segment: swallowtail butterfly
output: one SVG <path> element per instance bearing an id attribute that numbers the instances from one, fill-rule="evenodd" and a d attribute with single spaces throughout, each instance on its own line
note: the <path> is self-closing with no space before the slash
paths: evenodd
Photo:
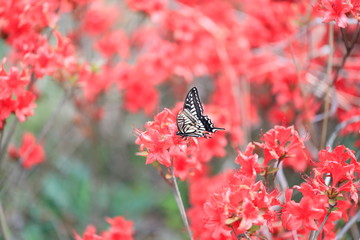
<path id="1" fill-rule="evenodd" d="M 186 97 L 182 111 L 179 112 L 177 116 L 177 121 L 178 131 L 176 134 L 182 137 L 203 137 L 207 138 L 209 134 L 210 135 L 218 130 L 226 130 L 223 128 L 216 128 L 208 116 L 203 115 L 203 107 L 200 100 L 197 88 L 193 87 L 188 93 Z"/>

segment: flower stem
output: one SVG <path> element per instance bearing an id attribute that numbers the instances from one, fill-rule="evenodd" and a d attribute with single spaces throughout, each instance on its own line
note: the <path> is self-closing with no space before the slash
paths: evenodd
<path id="1" fill-rule="evenodd" d="M 360 219 L 360 211 L 358 211 L 346 224 L 337 235 L 336 238 L 337 240 L 342 239 L 345 234 L 350 228 L 354 223 Z"/>
<path id="2" fill-rule="evenodd" d="M 176 201 L 183 221 L 190 239 L 191 240 L 193 240 L 192 232 L 190 228 L 189 223 L 187 218 L 186 213 L 181 196 L 178 186 L 176 178 L 174 174 L 174 170 L 173 167 L 170 167 L 170 170 L 173 184 L 172 188 L 174 195 Z"/>
<path id="3" fill-rule="evenodd" d="M 316 231 L 315 232 L 313 236 L 312 240 L 316 240 L 321 232 L 322 232 L 323 228 L 329 217 L 332 211 L 332 209 L 336 206 L 330 206 L 330 208 L 329 208 L 327 213 L 325 217 L 318 230 Z"/>
<path id="4" fill-rule="evenodd" d="M 330 24 L 329 27 L 329 46 L 330 50 L 329 55 L 327 67 L 327 87 L 324 98 L 324 118 L 322 126 L 321 135 L 320 149 L 324 148 L 327 132 L 328 118 L 329 118 L 328 114 L 330 107 L 330 97 L 331 99 L 330 92 L 332 84 L 331 77 L 331 73 L 333 65 L 334 42 L 334 24 Z"/>
<path id="5" fill-rule="evenodd" d="M 14 119 L 10 128 L 8 131 L 6 136 L 4 137 L 3 138 L 2 145 L 0 147 L 0 163 L 1 163 L 3 158 L 7 152 L 7 148 L 15 132 L 18 122 L 18 120 L 16 119 Z M 5 134 L 4 132 L 3 134 Z"/>
<path id="6" fill-rule="evenodd" d="M 331 81 L 327 83 L 328 85 L 325 95 L 324 110 L 324 119 L 322 127 L 321 139 L 321 143 L 320 148 L 324 148 L 326 139 L 329 114 L 328 114 L 330 107 L 331 90 L 338 78 L 341 70 L 344 68 L 346 61 L 350 55 L 356 43 L 360 36 L 360 27 L 358 21 L 356 28 L 355 34 L 350 43 L 346 35 L 345 29 L 341 28 L 340 29 L 345 47 L 346 48 L 346 52 L 342 59 L 339 67 L 337 68 Z M 334 28 L 333 24 L 330 24 L 329 39 L 329 43 L 330 49 L 328 65 L 327 70 L 328 79 L 331 79 L 332 60 L 333 56 L 334 48 Z"/>
<path id="7" fill-rule="evenodd" d="M 7 225 L 3 209 L 2 204 L 0 201 L 0 220 L 1 230 L 3 234 L 4 238 L 4 240 L 10 240 L 10 235 L 8 225 Z"/>

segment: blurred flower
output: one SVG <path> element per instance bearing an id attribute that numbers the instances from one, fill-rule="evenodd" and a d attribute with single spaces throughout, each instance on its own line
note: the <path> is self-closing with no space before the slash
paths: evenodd
<path id="1" fill-rule="evenodd" d="M 10 146 L 9 149 L 9 155 L 13 158 L 14 158 L 18 159 L 24 168 L 29 169 L 45 161 L 45 152 L 43 148 L 40 144 L 36 142 L 36 138 L 30 133 L 25 133 L 22 140 L 22 144 L 18 149 L 14 146 Z"/>
<path id="2" fill-rule="evenodd" d="M 132 221 L 128 221 L 123 217 L 117 216 L 119 217 L 109 218 L 106 219 L 109 224 L 110 224 L 110 228 L 109 230 L 102 233 L 104 240 L 133 240 L 133 223 Z"/>
<path id="3" fill-rule="evenodd" d="M 75 240 L 105 240 L 104 238 L 96 234 L 96 229 L 93 225 L 89 225 L 86 229 L 83 235 L 83 237 L 79 236 L 76 232 L 74 232 L 74 236 Z"/>
<path id="4" fill-rule="evenodd" d="M 330 22 L 334 20 L 339 27 L 344 28 L 347 26 L 347 18 L 346 13 L 349 13 L 352 9 L 353 6 L 348 2 L 341 0 L 319 0 L 318 4 L 323 12 L 324 13 L 323 22 Z"/>
<path id="5" fill-rule="evenodd" d="M 168 2 L 167 0 L 126 0 L 126 2 L 131 9 L 138 11 L 143 11 L 151 16 L 154 21 L 158 20 L 162 16 L 161 15 L 166 9 Z"/>
<path id="6" fill-rule="evenodd" d="M 117 53 L 120 57 L 125 58 L 127 58 L 129 54 L 129 41 L 125 33 L 121 30 L 117 30 L 111 32 L 107 34 L 98 41 L 95 46 L 99 50 L 101 54 L 108 58 L 112 57 L 113 55 Z"/>
<path id="7" fill-rule="evenodd" d="M 87 34 L 94 36 L 102 34 L 109 30 L 112 26 L 117 20 L 119 16 L 119 7 L 115 5 L 106 5 L 101 1 L 94 1 L 87 10 L 85 14 L 84 18 L 82 22 L 82 27 Z"/>
<path id="8" fill-rule="evenodd" d="M 110 228 L 106 231 L 103 231 L 101 235 L 96 234 L 96 229 L 93 225 L 89 225 L 86 229 L 83 235 L 83 237 L 79 236 L 75 231 L 73 232 L 75 240 L 133 240 L 133 223 L 132 221 L 128 221 L 123 217 L 117 216 L 119 217 L 109 218 L 106 219 L 109 224 L 110 224 Z"/>

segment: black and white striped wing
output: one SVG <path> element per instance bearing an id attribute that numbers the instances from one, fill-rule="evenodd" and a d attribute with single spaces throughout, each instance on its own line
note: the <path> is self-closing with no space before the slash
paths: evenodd
<path id="1" fill-rule="evenodd" d="M 187 109 L 191 114 L 195 116 L 196 115 L 198 119 L 202 124 L 202 125 L 205 130 L 205 131 L 214 133 L 218 130 L 225 130 L 222 128 L 216 128 L 209 117 L 207 115 L 203 115 L 203 107 L 196 87 L 193 87 L 189 92 L 185 100 L 184 107 L 184 109 Z"/>
<path id="2" fill-rule="evenodd" d="M 177 124 L 179 132 L 177 134 L 184 137 L 205 137 L 206 135 L 206 130 L 203 124 L 194 116 L 186 109 L 185 108 L 182 112 L 177 115 Z"/>
<path id="3" fill-rule="evenodd" d="M 197 88 L 195 87 L 193 87 L 188 93 L 184 103 L 184 105 L 183 109 L 185 110 L 185 109 L 189 111 L 192 115 L 197 116 L 198 119 L 200 119 L 203 114 L 203 107 L 201 102 L 200 99 Z"/>
<path id="4" fill-rule="evenodd" d="M 199 95 L 196 87 L 193 87 L 189 92 L 186 97 L 184 104 L 183 111 L 177 115 L 177 123 L 179 132 L 177 134 L 184 137 L 207 137 L 207 134 L 213 133 L 219 130 L 225 130 L 222 128 L 216 128 L 208 116 L 203 115 L 203 107 L 201 103 Z"/>

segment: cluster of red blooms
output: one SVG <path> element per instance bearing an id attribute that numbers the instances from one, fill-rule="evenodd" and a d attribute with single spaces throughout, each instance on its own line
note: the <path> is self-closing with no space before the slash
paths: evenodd
<path id="1" fill-rule="evenodd" d="M 350 16 L 358 20 L 360 20 L 360 2 L 357 0 L 319 0 L 317 6 L 319 10 L 323 12 L 323 20 L 324 22 L 328 22 L 335 21 L 338 27 L 345 28 L 348 24 L 348 16 Z"/>
<path id="2" fill-rule="evenodd" d="M 92 225 L 88 226 L 83 234 L 83 237 L 79 236 L 75 231 L 74 234 L 75 240 L 133 240 L 133 222 L 131 221 L 127 221 L 125 218 L 121 217 L 116 217 L 112 218 L 107 218 L 106 221 L 110 224 L 110 228 L 106 231 L 103 231 L 99 236 L 96 232 L 96 228 Z"/>
<path id="3" fill-rule="evenodd" d="M 291 159 L 291 152 L 297 152 L 298 156 L 305 154 L 302 140 L 296 137 L 289 141 L 288 131 L 297 136 L 297 132 L 292 128 L 276 127 L 263 135 L 263 144 L 256 143 L 264 152 L 263 161 L 259 161 L 258 155 L 252 153 L 256 146 L 250 143 L 245 153 L 240 152 L 235 160 L 241 167 L 237 171 L 222 173 L 215 177 L 199 176 L 190 180 L 190 201 L 192 206 L 188 212 L 194 234 L 199 239 L 236 239 L 237 235 L 245 233 L 265 237 L 270 234 L 281 239 L 287 239 L 302 235 L 306 240 L 310 235 L 312 230 L 318 230 L 327 214 L 328 219 L 323 228 L 326 239 L 333 239 L 337 231 L 334 222 L 341 219 L 348 220 L 349 216 L 353 216 L 358 202 L 360 166 L 352 151 L 343 146 L 337 146 L 332 152 L 328 149 L 319 152 L 318 161 L 314 163 L 314 167 L 310 176 L 306 177 L 306 183 L 282 190 L 283 194 L 277 189 L 269 192 L 264 184 L 268 183 L 266 176 L 273 174 L 277 171 L 268 172 L 272 167 L 266 156 L 271 151 L 273 155 L 271 160 L 278 160 L 284 156 L 290 156 L 289 158 L 283 157 L 284 165 L 294 163 Z M 301 192 L 303 196 L 298 203 L 290 199 L 294 190 Z M 272 139 L 264 136 L 276 135 L 276 145 Z M 326 183 L 325 177 L 331 179 L 331 183 Z M 265 180 L 256 181 L 261 175 Z M 288 139 L 282 143 L 281 139 Z"/>
<path id="4" fill-rule="evenodd" d="M 197 164 L 202 165 L 201 158 L 193 158 L 200 155 L 195 152 L 208 151 L 213 151 L 209 148 L 199 147 L 196 143 L 196 139 L 190 138 L 186 140 L 176 135 L 177 128 L 174 115 L 170 110 L 166 109 L 155 117 L 154 121 L 146 123 L 146 131 L 142 132 L 137 130 L 138 136 L 136 143 L 140 145 L 141 154 L 147 157 L 147 163 L 157 162 L 166 167 L 174 166 L 175 171 L 185 171 L 184 175 L 178 174 L 183 180 L 188 175 L 190 184 L 190 202 L 192 206 L 188 212 L 189 217 L 196 239 L 236 239 L 238 235 L 246 233 L 265 237 L 270 233 L 282 239 L 300 235 L 306 238 L 310 235 L 312 230 L 318 230 L 325 217 L 329 219 L 325 224 L 323 229 L 326 239 L 332 239 L 337 231 L 333 222 L 353 215 L 358 201 L 358 197 L 360 166 L 352 151 L 343 146 L 338 146 L 332 151 L 328 149 L 319 151 L 318 161 L 312 163 L 314 167 L 310 176 L 306 177 L 306 183 L 279 191 L 276 187 L 273 191 L 268 190 L 269 176 L 277 173 L 280 162 L 285 166 L 289 166 L 299 172 L 304 172 L 310 164 L 310 157 L 305 148 L 304 141 L 293 126 L 289 127 L 276 126 L 262 135 L 261 142 L 250 143 L 245 152 L 239 151 L 235 162 L 241 166 L 237 171 L 221 173 L 217 176 L 209 178 L 205 173 L 186 175 L 196 169 Z M 303 196 L 298 203 L 290 199 L 294 190 L 301 192 Z M 259 159 L 259 156 L 255 153 L 256 147 L 263 151 L 263 158 Z M 184 159 L 191 158 L 192 164 L 185 163 Z M 331 183 L 326 183 L 326 178 L 331 179 Z M 258 176 L 265 179 L 258 181 Z"/>
<path id="5" fill-rule="evenodd" d="M 27 85 L 29 84 L 30 80 L 29 74 L 23 70 L 24 71 L 20 71 L 17 67 L 12 67 L 8 73 L 5 71 L 4 67 L 5 59 L 3 62 L 0 73 L 0 131 L 3 126 L 4 122 L 11 114 L 15 114 L 20 122 L 23 122 L 29 116 L 33 115 L 33 111 L 36 106 L 34 102 L 36 97 L 31 91 L 27 90 Z"/>

